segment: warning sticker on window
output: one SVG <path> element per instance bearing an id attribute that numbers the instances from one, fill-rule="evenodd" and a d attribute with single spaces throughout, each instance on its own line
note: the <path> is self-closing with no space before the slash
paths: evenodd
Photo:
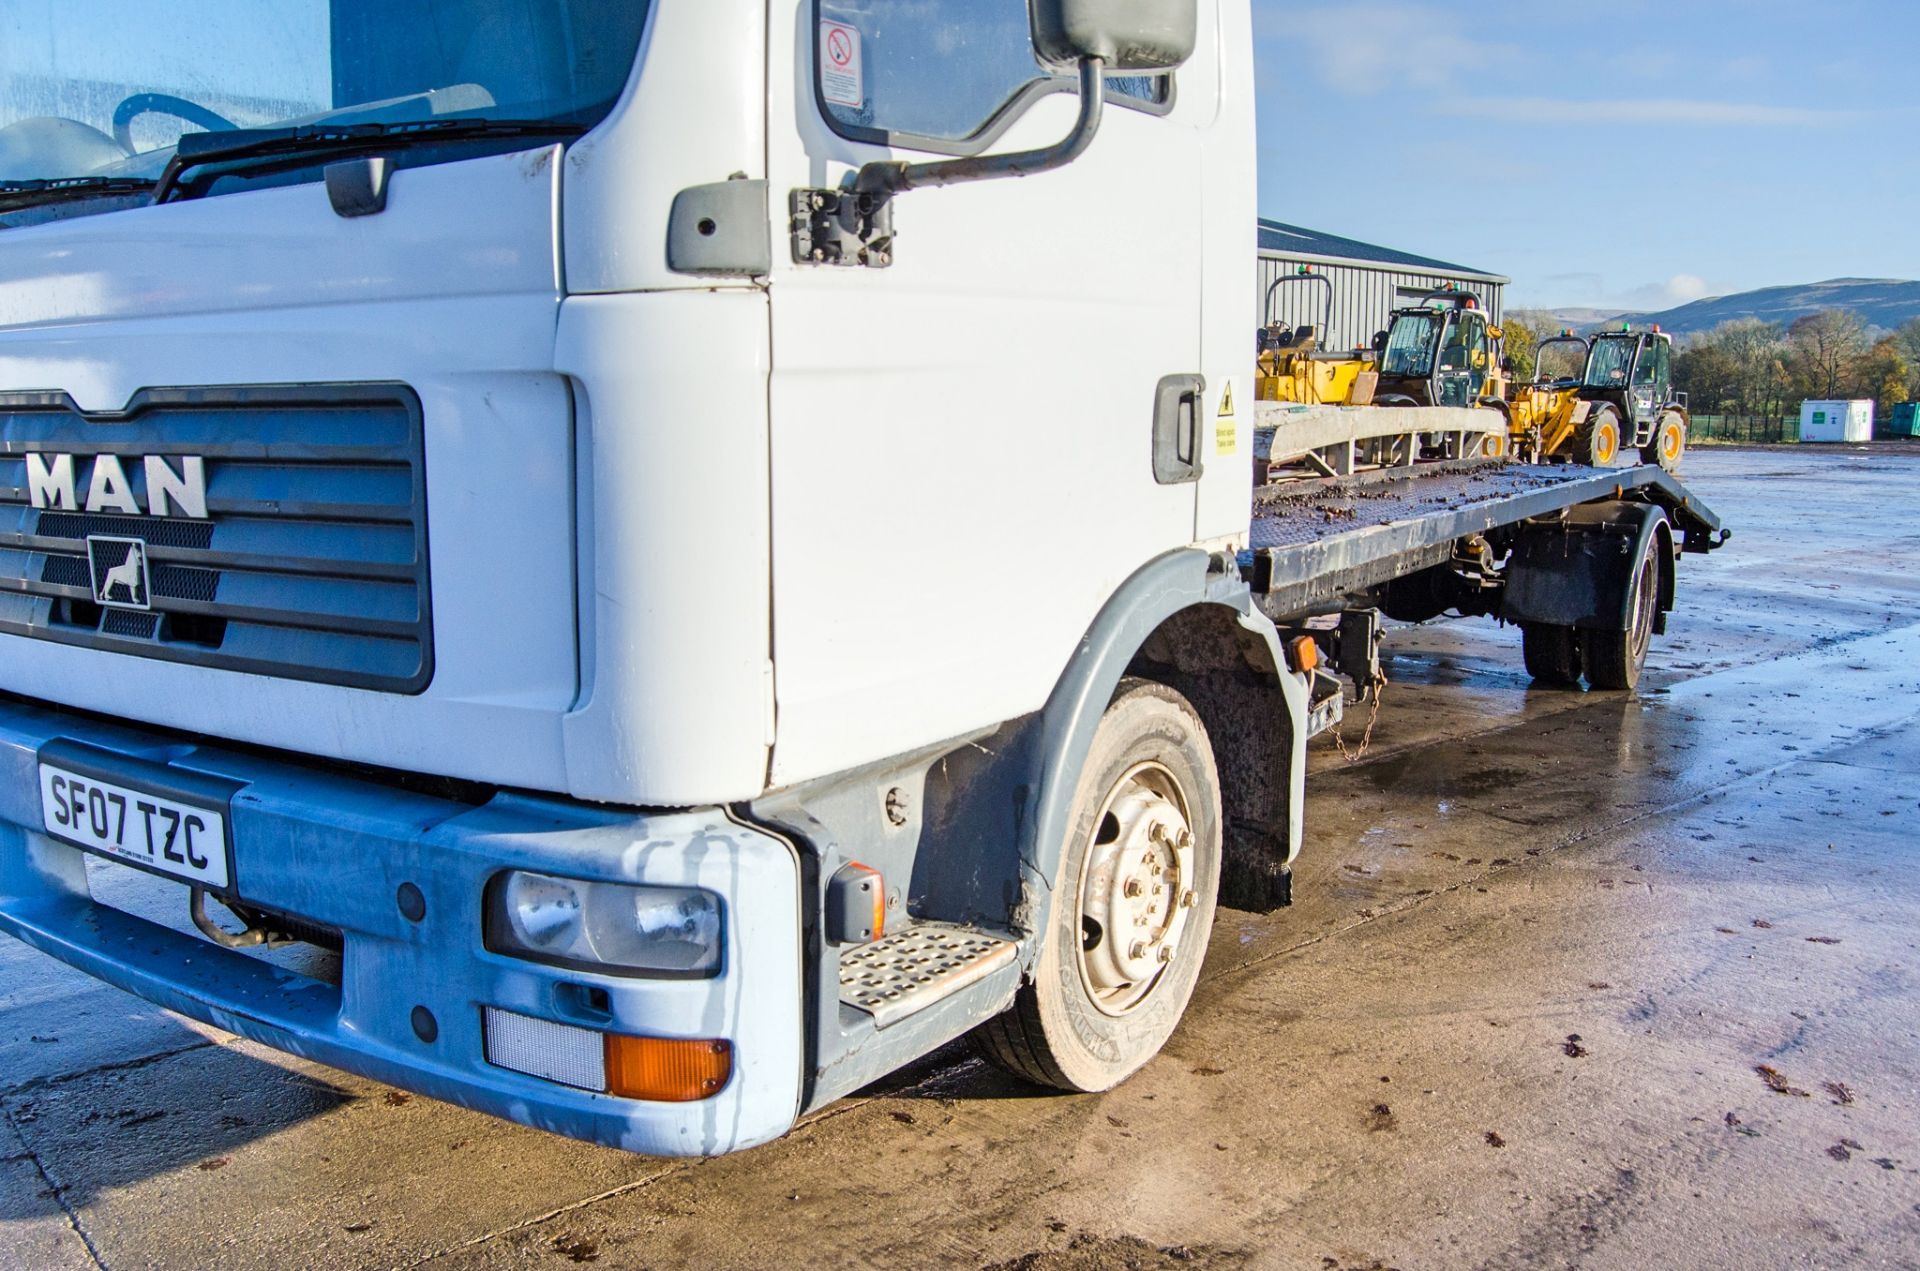
<path id="1" fill-rule="evenodd" d="M 820 80 L 822 96 L 827 102 L 857 109 L 865 105 L 861 33 L 856 27 L 837 22 L 822 21 L 820 25 Z"/>

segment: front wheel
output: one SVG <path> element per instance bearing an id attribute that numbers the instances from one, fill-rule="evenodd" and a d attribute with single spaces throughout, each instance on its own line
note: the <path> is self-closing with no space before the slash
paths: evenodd
<path id="1" fill-rule="evenodd" d="M 1688 437 L 1687 418 L 1678 411 L 1669 410 L 1662 413 L 1657 422 L 1653 439 L 1642 451 L 1642 457 L 1645 462 L 1657 465 L 1667 472 L 1676 472 L 1685 453 Z"/>
<path id="2" fill-rule="evenodd" d="M 1069 834 L 1056 877 L 1049 928 L 1032 978 L 1005 1013 L 974 1031 L 975 1044 L 991 1063 L 1036 1084 L 1092 1093 L 1116 1086 L 1158 1053 L 1178 1023 L 1197 983 L 1215 911 L 1222 852 L 1220 784 L 1212 749 L 1201 719 L 1183 696 L 1168 687 L 1144 680 L 1127 680 L 1097 728 L 1077 789 Z"/>
<path id="3" fill-rule="evenodd" d="M 1594 406 L 1584 421 L 1577 425 L 1572 440 L 1572 458 L 1575 463 L 1596 467 L 1612 467 L 1620 452 L 1622 441 L 1621 416 L 1610 403 Z"/>

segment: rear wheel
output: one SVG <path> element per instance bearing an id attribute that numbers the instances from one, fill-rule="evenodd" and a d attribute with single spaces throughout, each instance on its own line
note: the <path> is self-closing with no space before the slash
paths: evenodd
<path id="1" fill-rule="evenodd" d="M 1687 420 L 1679 411 L 1668 410 L 1662 413 L 1656 425 L 1653 440 L 1641 450 L 1644 462 L 1654 464 L 1669 472 L 1676 471 L 1685 452 L 1688 438 Z"/>
<path id="2" fill-rule="evenodd" d="M 1618 458 L 1621 447 L 1621 419 L 1619 413 L 1612 405 L 1602 404 L 1594 407 L 1585 420 L 1576 426 L 1572 439 L 1572 458 L 1575 463 L 1598 467 L 1611 467 Z"/>
<path id="3" fill-rule="evenodd" d="M 1635 573 L 1629 627 L 1622 631 L 1590 631 L 1586 633 L 1587 678 L 1595 689 L 1632 690 L 1637 686 L 1650 646 L 1659 605 L 1659 575 L 1656 555 L 1661 536 L 1652 535 Z"/>
<path id="4" fill-rule="evenodd" d="M 1552 687 L 1576 687 L 1582 678 L 1581 642 L 1578 631 L 1571 626 L 1525 623 L 1522 628 L 1524 662 L 1529 675 L 1537 682 Z"/>
<path id="5" fill-rule="evenodd" d="M 1178 692 L 1153 682 L 1128 680 L 1099 723 L 1075 796 L 1074 812 L 1053 892 L 1052 919 L 1030 984 L 1023 986 L 1008 1011 L 974 1031 L 975 1044 L 991 1063 L 1030 1081 L 1071 1091 L 1102 1091 L 1118 1084 L 1158 1053 L 1180 1020 L 1198 979 L 1214 915 L 1221 863 L 1220 784 L 1210 743 L 1196 711 Z"/>

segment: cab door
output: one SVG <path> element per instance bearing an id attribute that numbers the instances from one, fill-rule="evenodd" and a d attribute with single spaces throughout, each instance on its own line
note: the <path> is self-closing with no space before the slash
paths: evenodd
<path id="1" fill-rule="evenodd" d="M 1172 78 L 1110 81 L 1103 124 L 1089 151 L 1064 170 L 907 193 L 893 200 L 894 240 L 885 263 L 839 266 L 794 260 L 785 225 L 777 224 L 772 299 L 771 465 L 778 732 L 773 784 L 843 769 L 1029 712 L 1042 705 L 1105 601 L 1145 562 L 1194 540 L 1202 445 L 1219 406 L 1202 381 L 1198 133 L 1214 116 L 1216 61 L 1204 52 Z M 785 210 L 794 191 L 835 188 L 864 162 L 893 158 L 911 162 L 1049 146 L 1069 134 L 1079 106 L 1073 79 L 1041 68 L 1032 51 L 1026 0 L 773 0 L 768 165 L 775 207 Z M 1173 410 L 1187 431 L 1173 465 L 1155 463 L 1155 406 Z"/>
<path id="2" fill-rule="evenodd" d="M 1666 340 L 1650 336 L 1642 336 L 1632 377 L 1631 398 L 1636 444 L 1644 444 L 1651 439 L 1653 424 L 1665 402 L 1670 375 L 1669 354 L 1670 347 Z"/>
<path id="3" fill-rule="evenodd" d="M 1461 310 L 1451 314 L 1436 366 L 1435 379 L 1437 389 L 1435 406 L 1471 407 L 1478 399 L 1486 381 L 1490 357 L 1488 336 L 1484 320 L 1477 311 Z"/>

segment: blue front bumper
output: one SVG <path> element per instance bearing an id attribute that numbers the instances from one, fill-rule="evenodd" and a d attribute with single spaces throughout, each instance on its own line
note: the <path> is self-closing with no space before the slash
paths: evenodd
<path id="1" fill-rule="evenodd" d="M 416 1092 L 572 1137 L 663 1156 L 713 1155 L 766 1142 L 790 1128 L 801 1105 L 802 963 L 798 860 L 790 844 L 711 809 L 648 815 L 504 793 L 476 805 L 266 756 L 199 745 L 10 699 L 0 699 L 0 931 L 164 1007 L 282 1050 Z M 343 943 L 340 984 L 310 978 L 98 903 L 89 890 L 83 853 L 44 835 L 37 774 L 39 749 L 61 739 L 108 751 L 125 765 L 123 785 L 167 769 L 213 775 L 239 784 L 231 809 L 235 880 L 242 899 L 340 932 Z M 481 905 L 486 881 L 508 867 L 585 878 L 707 888 L 723 897 L 727 943 L 722 974 L 706 980 L 656 980 L 550 968 L 491 953 L 481 943 Z M 487 1063 L 481 1026 L 486 1006 L 598 1031 L 668 1038 L 718 1038 L 732 1042 L 736 1070 L 724 1091 L 702 1102 L 675 1104 L 625 1100 L 528 1077 Z M 409 921 L 395 898 L 411 882 L 427 899 L 424 919 Z M 431 1012 L 438 1036 L 423 1042 L 414 1028 L 418 1008 Z"/>

